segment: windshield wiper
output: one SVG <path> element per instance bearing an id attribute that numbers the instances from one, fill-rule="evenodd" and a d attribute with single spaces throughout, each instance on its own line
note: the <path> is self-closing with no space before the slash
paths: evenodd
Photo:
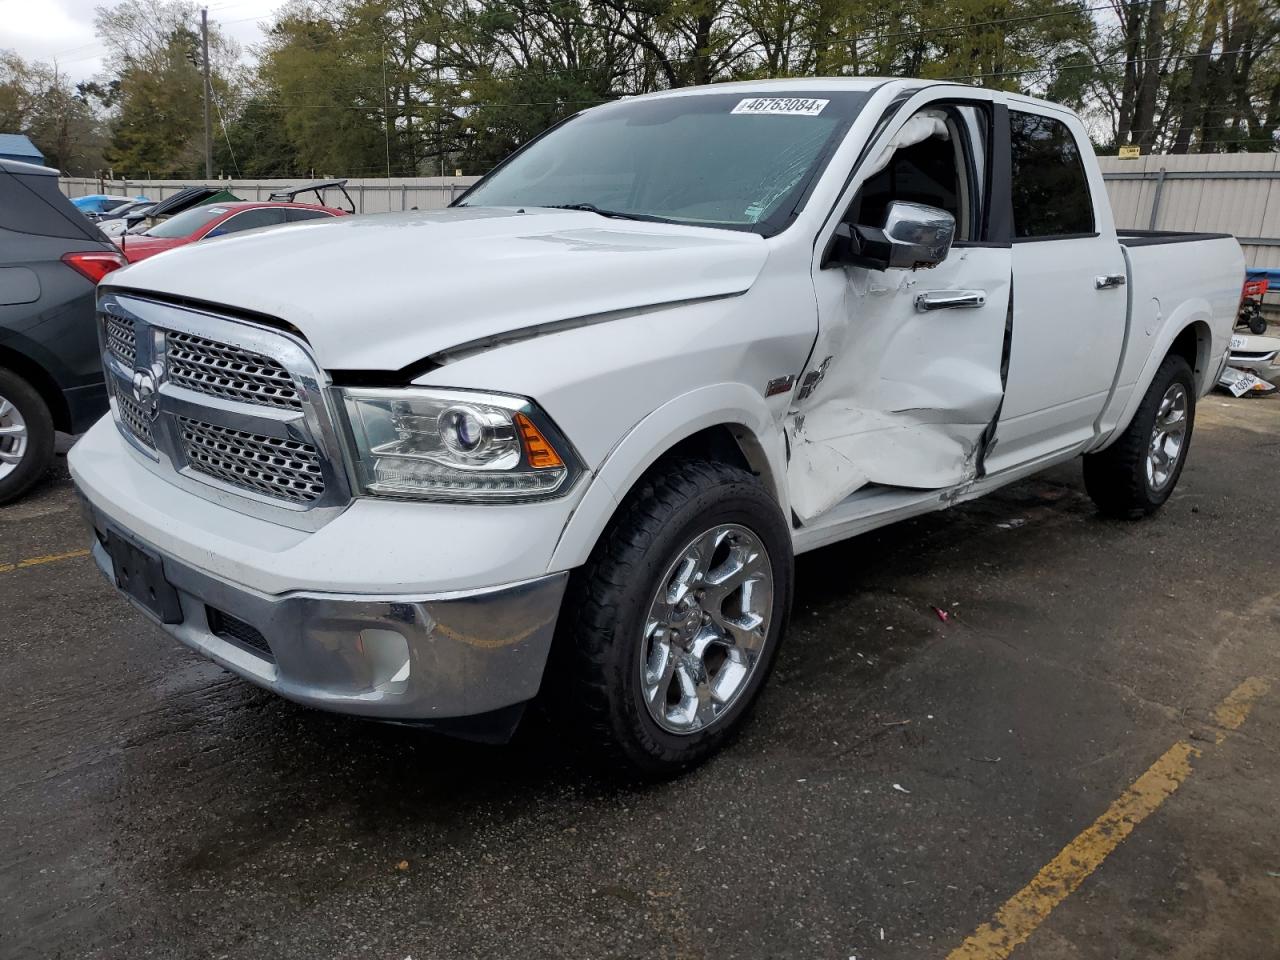
<path id="1" fill-rule="evenodd" d="M 563 204 L 545 205 L 546 209 L 558 209 L 590 212 L 608 218 L 664 223 L 679 223 L 680 221 L 655 215 L 618 211 L 603 209 L 589 202 L 579 202 Z"/>

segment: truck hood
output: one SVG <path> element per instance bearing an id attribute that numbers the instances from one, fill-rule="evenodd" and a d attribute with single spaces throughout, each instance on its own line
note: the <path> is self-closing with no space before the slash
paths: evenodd
<path id="1" fill-rule="evenodd" d="M 290 323 L 306 336 L 321 366 L 327 369 L 398 370 L 436 352 L 539 325 L 690 300 L 741 293 L 749 288 L 766 261 L 768 245 L 755 233 L 604 218 L 584 211 L 492 209 L 463 207 L 432 212 L 345 217 L 272 228 L 190 245 L 112 273 L 107 287 L 181 297 L 266 314 Z"/>

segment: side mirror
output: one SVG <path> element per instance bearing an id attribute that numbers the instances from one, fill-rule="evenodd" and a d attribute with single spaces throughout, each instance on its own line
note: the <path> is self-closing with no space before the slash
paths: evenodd
<path id="1" fill-rule="evenodd" d="M 905 201 L 893 201 L 888 207 L 883 228 L 879 229 L 855 224 L 843 223 L 838 226 L 831 260 L 878 270 L 894 268 L 910 269 L 935 267 L 948 256 L 955 234 L 955 218 L 942 209 Z"/>

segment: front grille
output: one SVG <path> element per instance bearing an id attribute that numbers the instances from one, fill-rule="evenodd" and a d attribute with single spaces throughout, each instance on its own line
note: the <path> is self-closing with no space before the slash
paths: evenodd
<path id="1" fill-rule="evenodd" d="M 302 404 L 292 377 L 282 365 L 273 359 L 232 346 L 211 341 L 188 333 L 172 331 L 167 334 L 166 362 L 169 382 L 202 393 L 227 399 L 287 409 L 301 409 Z"/>
<path id="2" fill-rule="evenodd" d="M 150 422 L 139 405 L 135 401 L 120 390 L 116 390 L 115 393 L 121 421 L 131 434 L 148 447 L 154 449 L 155 445 Z"/>
<path id="3" fill-rule="evenodd" d="M 118 430 L 139 451 L 141 465 L 195 495 L 212 499 L 247 514 L 306 530 L 319 529 L 349 501 L 350 493 L 341 461 L 342 450 L 325 450 L 324 439 L 333 433 L 332 415 L 320 391 L 309 389 L 322 380 L 321 372 L 303 347 L 284 334 L 251 323 L 108 291 L 99 296 L 103 356 Z"/>
<path id="4" fill-rule="evenodd" d="M 214 607 L 206 605 L 206 617 L 211 632 L 222 639 L 231 641 L 248 648 L 269 660 L 274 660 L 274 655 L 266 639 L 261 632 L 251 625 Z"/>
<path id="5" fill-rule="evenodd" d="M 133 322 L 107 314 L 105 327 L 107 344 L 110 352 L 127 367 L 133 368 L 136 357 L 136 334 Z"/>
<path id="6" fill-rule="evenodd" d="M 184 456 L 193 470 L 238 487 L 292 502 L 306 504 L 323 497 L 325 487 L 317 450 L 313 445 L 297 441 L 279 439 L 207 423 L 180 416 L 178 420 Z"/>

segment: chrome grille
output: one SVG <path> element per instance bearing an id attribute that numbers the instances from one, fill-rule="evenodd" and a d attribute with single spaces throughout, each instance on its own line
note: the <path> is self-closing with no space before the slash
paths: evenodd
<path id="1" fill-rule="evenodd" d="M 172 331 L 167 334 L 166 362 L 169 382 L 197 392 L 232 400 L 289 409 L 301 409 L 302 404 L 292 377 L 282 365 L 273 359 L 229 345 L 216 342 L 184 332 Z"/>
<path id="2" fill-rule="evenodd" d="M 99 294 L 104 364 L 114 399 L 114 415 L 119 432 L 137 449 L 139 465 L 188 492 L 234 510 L 302 530 L 317 531 L 347 507 L 351 497 L 335 423 L 324 393 L 325 378 L 303 343 L 288 334 L 240 320 L 124 292 L 105 290 Z"/>
<path id="3" fill-rule="evenodd" d="M 237 487 L 296 503 L 309 503 L 323 497 L 325 486 L 316 447 L 306 443 L 270 437 L 207 423 L 185 417 L 178 417 L 183 453 L 191 469 Z"/>
<path id="4" fill-rule="evenodd" d="M 116 390 L 115 395 L 122 423 L 133 436 L 148 447 L 154 449 L 155 445 L 150 422 L 139 405 L 135 401 L 120 390 Z"/>
<path id="5" fill-rule="evenodd" d="M 110 352 L 119 360 L 128 367 L 133 367 L 136 357 L 136 334 L 133 322 L 107 314 L 105 327 L 107 344 Z"/>

